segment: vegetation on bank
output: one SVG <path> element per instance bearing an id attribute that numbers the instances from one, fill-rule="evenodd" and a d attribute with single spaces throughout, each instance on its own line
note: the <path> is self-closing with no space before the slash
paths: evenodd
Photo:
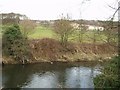
<path id="1" fill-rule="evenodd" d="M 26 63 L 30 63 L 45 62 L 62 61 L 62 62 L 84 61 L 100 61 L 112 59 L 110 58 L 114 56 L 117 54 L 117 47 L 112 46 L 106 43 L 103 43 L 103 41 L 99 42 L 97 42 L 93 43 L 93 39 L 89 38 L 86 37 L 86 34 L 92 37 L 92 31 L 91 34 L 87 34 L 91 32 L 85 32 L 83 36 L 87 38 L 85 39 L 84 39 L 82 43 L 78 42 L 78 38 L 74 32 L 74 37 L 73 35 L 69 37 L 68 41 L 66 46 L 63 46 L 59 40 L 59 37 L 51 30 L 53 29 L 48 29 L 41 26 L 36 29 L 33 34 L 29 34 L 27 38 L 26 36 L 22 34 L 24 40 L 18 40 L 21 42 L 25 44 L 25 43 L 28 45 L 21 46 L 19 47 L 23 48 L 22 50 L 28 51 L 26 52 L 30 54 L 29 58 L 26 58 L 27 56 L 24 55 L 28 55 L 23 53 L 23 56 L 18 54 L 19 58 L 20 57 L 26 56 L 24 57 L 27 59 L 24 59 Z M 10 63 L 14 64 L 15 63 L 20 63 L 16 60 L 12 60 L 11 55 L 8 59 L 8 55 L 7 57 L 6 54 L 3 54 L 3 62 L 6 63 Z M 39 37 L 39 39 L 33 39 L 37 37 L 38 38 L 37 35 L 41 35 L 41 37 Z M 16 46 L 18 45 L 16 44 L 13 48 L 18 49 Z M 23 59 L 21 59 L 21 63 L 23 62 Z M 24 38 L 26 37 L 26 41 Z M 7 46 L 7 45 L 3 45 L 3 46 Z M 105 37 L 104 34 L 103 37 Z M 75 39 L 70 39 L 73 38 Z M 16 37 L 15 39 L 17 39 Z M 4 39 L 3 41 L 5 41 Z M 9 45 L 11 44 L 7 44 Z M 9 47 L 5 47 L 7 48 Z M 13 40 L 14 42 L 14 39 Z M 20 59 L 18 60 L 19 61 Z"/>
<path id="2" fill-rule="evenodd" d="M 48 62 L 73 62 L 78 61 L 76 62 L 83 61 L 98 61 L 103 62 L 105 59 L 105 61 L 111 59 L 111 57 L 115 56 L 117 51 L 117 47 L 116 50 L 114 47 L 107 44 L 96 44 L 94 49 L 94 47 L 93 44 L 86 43 L 82 43 L 82 44 L 70 42 L 65 46 L 61 45 L 61 44 L 58 40 L 47 38 L 43 38 L 45 39 L 39 39 L 41 40 L 37 39 L 27 41 L 29 42 L 28 46 L 29 44 L 29 50 L 31 55 L 28 57 L 32 57 L 28 59 L 31 59 L 26 63 L 31 63 Z M 12 64 L 19 63 L 13 60 L 11 60 L 8 58 L 4 58 L 3 62 L 8 64 L 10 63 Z M 105 47 L 107 48 L 104 48 Z"/>
<path id="3" fill-rule="evenodd" d="M 96 77 L 94 79 L 94 83 L 96 88 L 99 88 L 97 87 L 102 88 L 110 88 L 108 89 L 112 88 L 110 89 L 115 88 L 116 88 L 116 90 L 120 88 L 120 76 L 119 78 L 120 70 L 119 72 L 120 64 L 120 56 L 118 57 L 118 56 L 113 58 L 108 62 L 106 63 L 104 67 L 101 71 L 102 73 Z"/>
<path id="4" fill-rule="evenodd" d="M 3 26 L 3 62 L 6 63 L 15 63 L 13 62 L 20 63 L 24 63 L 43 62 L 62 61 L 66 62 L 73 61 L 94 61 L 92 60 L 100 61 L 109 59 L 113 56 L 117 55 L 117 36 L 116 38 L 117 32 L 115 31 L 111 31 L 110 32 L 111 28 L 106 26 L 105 30 L 101 31 L 99 29 L 90 31 L 86 29 L 86 27 L 84 24 L 78 23 L 78 27 L 76 29 L 73 25 L 74 22 L 70 22 L 69 17 L 64 17 L 58 20 L 57 20 L 53 22 L 55 23 L 50 26 L 44 26 L 26 18 L 26 16 L 24 20 L 17 19 L 14 13 L 12 17 L 10 13 L 10 18 L 9 15 L 5 16 L 3 21 L 5 21 Z M 12 25 L 13 24 L 17 24 L 17 27 Z M 21 16 L 24 17 L 24 16 L 25 15 Z M 106 33 L 109 32 L 108 34 Z"/>
<path id="5" fill-rule="evenodd" d="M 96 44 L 94 49 L 94 47 L 93 44 L 86 43 L 82 43 L 82 44 L 70 42 L 65 46 L 61 45 L 61 43 L 57 40 L 46 38 L 40 40 L 39 39 L 37 40 L 32 40 L 30 41 L 30 45 L 32 52 L 34 56 L 34 58 L 35 56 L 37 61 L 38 59 L 38 61 L 43 59 L 44 60 L 56 60 L 57 62 L 57 59 L 62 59 L 60 60 L 64 59 L 66 61 L 74 60 L 72 61 L 79 60 L 77 61 L 84 60 L 95 60 L 99 59 L 101 60 L 106 58 L 107 60 L 107 56 L 109 59 L 112 55 L 114 56 L 116 54 L 117 48 L 115 49 L 114 47 L 107 44 Z M 107 48 L 104 48 L 105 47 Z"/>
<path id="6" fill-rule="evenodd" d="M 5 56 L 15 60 L 16 61 L 20 63 L 25 63 L 25 62 L 28 58 L 29 57 L 30 57 L 29 47 L 27 37 L 24 37 L 20 30 L 19 26 L 15 24 L 13 25 L 12 25 L 8 27 L 5 27 L 7 28 L 3 31 L 2 38 L 2 51 L 3 57 Z"/>

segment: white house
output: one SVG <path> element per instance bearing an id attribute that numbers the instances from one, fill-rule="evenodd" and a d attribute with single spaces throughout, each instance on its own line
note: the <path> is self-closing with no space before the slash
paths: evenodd
<path id="1" fill-rule="evenodd" d="M 104 29 L 104 27 L 91 25 L 86 25 L 88 26 L 88 30 L 98 30 L 103 31 Z"/>
<path id="2" fill-rule="evenodd" d="M 92 25 L 85 25 L 87 28 L 87 30 L 92 30 L 90 31 L 97 30 L 103 31 L 104 29 L 104 27 Z M 77 30 L 79 30 L 79 24 L 77 23 L 71 23 L 72 26 Z"/>

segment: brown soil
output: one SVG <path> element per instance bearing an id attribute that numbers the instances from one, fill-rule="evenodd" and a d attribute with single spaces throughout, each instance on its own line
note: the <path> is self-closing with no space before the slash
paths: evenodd
<path id="1" fill-rule="evenodd" d="M 33 59 L 28 62 L 28 63 L 32 63 L 47 62 L 57 62 L 55 61 L 60 62 L 66 62 L 83 61 L 100 61 L 112 59 L 110 58 L 114 56 L 117 55 L 117 48 L 113 46 L 111 46 L 108 44 L 97 44 L 93 45 L 91 42 L 91 44 L 87 43 L 77 44 L 79 43 L 68 43 L 65 48 L 65 46 L 62 46 L 60 42 L 56 40 L 48 38 L 43 38 L 45 39 L 40 39 L 30 40 L 29 42 L 31 54 L 33 58 Z M 17 62 L 11 60 L 7 59 L 9 58 L 3 57 L 3 63 L 7 63 L 8 64 L 13 63 L 11 64 L 16 64 Z"/>
<path id="2" fill-rule="evenodd" d="M 111 46 L 107 44 L 96 44 L 96 45 L 85 43 L 80 44 L 76 43 L 78 44 L 74 43 L 68 43 L 66 47 L 62 46 L 60 42 L 56 40 L 48 38 L 43 38 L 45 39 L 35 40 L 30 41 L 30 45 L 33 56 L 33 58 L 34 56 L 36 60 L 43 60 L 41 59 L 45 60 L 54 61 L 58 61 L 59 59 L 64 60 L 65 60 L 69 61 L 69 57 L 70 58 L 74 59 L 75 55 L 78 54 L 84 54 L 85 56 L 92 55 L 90 56 L 95 55 L 93 56 L 100 55 L 98 56 L 103 55 L 109 55 L 106 57 L 116 54 L 117 50 L 118 49 L 113 46 Z M 85 58 L 87 58 L 86 56 Z"/>

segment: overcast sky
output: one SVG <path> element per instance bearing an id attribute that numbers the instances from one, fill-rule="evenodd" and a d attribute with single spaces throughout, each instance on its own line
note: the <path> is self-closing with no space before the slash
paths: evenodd
<path id="1" fill-rule="evenodd" d="M 23 14 L 27 15 L 28 17 L 32 19 L 45 20 L 51 20 L 60 18 L 60 17 L 62 14 L 62 12 L 64 16 L 68 13 L 71 18 L 74 19 L 80 19 L 95 20 L 106 20 L 113 14 L 115 10 L 109 7 L 108 5 L 109 5 L 116 8 L 118 7 L 117 2 L 117 0 L 0 0 L 0 13 L 9 13 L 11 12 Z M 116 17 L 117 19 L 117 16 Z"/>

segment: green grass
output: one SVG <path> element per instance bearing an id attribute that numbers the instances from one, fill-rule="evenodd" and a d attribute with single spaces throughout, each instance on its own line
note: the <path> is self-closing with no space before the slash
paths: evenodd
<path id="1" fill-rule="evenodd" d="M 54 34 L 54 33 L 51 28 L 44 27 L 40 26 L 38 26 L 37 28 L 36 26 L 34 33 L 29 35 L 29 39 L 35 39 L 48 38 L 53 38 Z"/>
<path id="2" fill-rule="evenodd" d="M 57 39 L 58 38 L 56 34 L 53 32 L 52 28 L 45 27 L 41 26 L 40 26 L 36 27 L 36 28 L 34 33 L 29 35 L 29 39 L 37 39 L 46 38 L 50 38 Z M 83 36 L 83 42 L 88 42 L 86 43 L 93 42 L 93 38 L 92 40 L 93 36 L 93 31 L 88 31 L 84 33 Z M 80 41 L 79 40 L 78 36 L 79 32 L 77 31 L 73 33 L 73 34 L 69 39 L 69 41 L 76 42 Z M 101 43 L 104 41 L 101 41 L 106 39 L 106 36 L 102 34 L 99 35 L 96 35 L 97 42 L 101 42 Z"/>
<path id="3" fill-rule="evenodd" d="M 82 42 L 89 43 L 93 42 L 94 35 L 94 31 L 87 31 L 83 34 L 82 41 Z M 102 33 L 98 34 L 96 34 L 95 37 L 97 43 L 102 43 L 106 40 L 106 36 Z M 79 33 L 81 32 L 77 31 L 70 37 L 69 41 L 75 42 L 79 42 Z"/>
<path id="4" fill-rule="evenodd" d="M 50 38 L 57 39 L 58 40 L 59 39 L 58 35 L 56 35 L 52 29 L 52 28 L 40 26 L 36 27 L 34 32 L 28 36 L 30 40 L 31 39 L 35 39 Z M 104 34 L 105 33 L 99 32 L 99 35 L 97 32 L 93 31 L 87 31 L 83 34 L 83 38 L 82 42 L 85 43 L 83 42 L 88 43 L 93 43 L 94 33 L 96 33 L 95 39 L 96 37 L 96 43 L 104 43 L 105 42 L 107 38 Z M 78 37 L 79 31 L 77 31 L 73 33 L 72 36 L 69 37 L 69 41 L 74 42 L 79 42 L 79 35 Z"/>
<path id="5" fill-rule="evenodd" d="M 30 40 L 31 39 L 35 39 L 50 38 L 57 39 L 58 40 L 59 39 L 58 35 L 56 35 L 52 29 L 52 28 L 49 27 L 37 26 L 33 32 L 34 33 L 32 33 L 28 36 Z M 83 38 L 82 42 L 85 43 L 83 42 L 88 43 L 93 43 L 94 33 L 99 33 L 95 31 L 87 31 L 83 34 Z M 95 35 L 97 36 L 95 37 L 96 39 L 96 43 L 104 43 L 107 39 L 107 38 L 104 33 L 105 32 L 99 32 L 100 33 Z M 69 37 L 69 41 L 74 42 L 79 42 L 79 31 L 75 31 L 72 35 L 72 36 Z M 2 37 L 2 32 L 1 34 L 2 30 L 1 28 L 0 31 L 0 37 Z M 3 27 L 7 27 L 5 26 L 1 26 L 0 24 L 0 28 Z"/>

